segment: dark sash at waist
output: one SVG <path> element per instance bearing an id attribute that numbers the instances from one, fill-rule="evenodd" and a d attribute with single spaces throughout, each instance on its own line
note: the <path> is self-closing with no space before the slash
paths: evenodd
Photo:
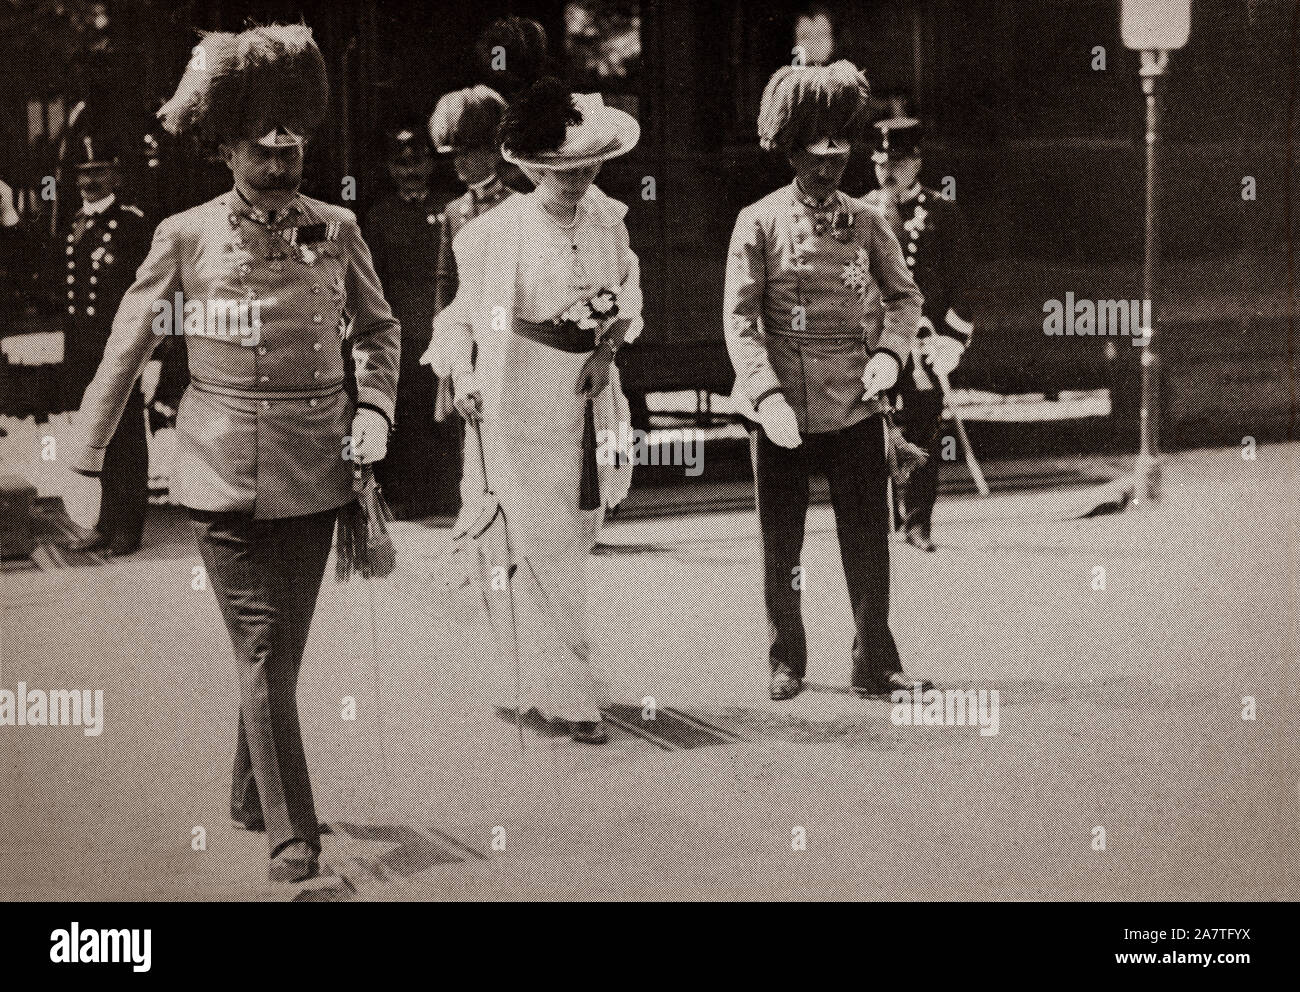
<path id="1" fill-rule="evenodd" d="M 201 391 L 219 395 L 252 400 L 288 400 L 322 398 L 336 394 L 343 388 L 343 380 L 329 384 L 301 389 L 260 389 L 246 388 L 223 384 L 207 382 L 197 377 L 191 376 L 192 384 Z"/>
<path id="2" fill-rule="evenodd" d="M 570 324 L 558 325 L 549 322 L 543 323 L 534 323 L 516 319 L 514 323 L 514 331 L 521 336 L 540 344 L 571 353 L 587 353 L 595 350 L 594 336 L 591 329 L 577 328 Z"/>

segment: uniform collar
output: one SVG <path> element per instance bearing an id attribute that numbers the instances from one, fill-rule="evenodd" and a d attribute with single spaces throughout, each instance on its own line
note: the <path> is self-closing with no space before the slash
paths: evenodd
<path id="1" fill-rule="evenodd" d="M 251 205 L 236 186 L 227 196 L 227 204 L 233 215 L 245 217 L 263 225 L 271 223 L 268 213 Z M 296 218 L 302 214 L 301 194 L 296 193 L 281 211 L 277 211 L 276 224 L 289 224 L 292 218 Z"/>
<path id="2" fill-rule="evenodd" d="M 112 193 L 107 196 L 95 201 L 88 203 L 83 203 L 81 210 L 82 214 L 86 216 L 95 216 L 103 213 L 109 209 L 116 200 L 116 194 Z"/>
<path id="3" fill-rule="evenodd" d="M 823 212 L 839 206 L 840 190 L 836 190 L 823 202 L 816 201 L 802 190 L 797 179 L 791 185 L 791 189 L 796 202 L 814 211 Z"/>
<path id="4" fill-rule="evenodd" d="M 909 203 L 916 199 L 923 191 L 921 184 L 917 182 L 907 191 L 899 197 L 899 201 L 900 205 Z"/>
<path id="5" fill-rule="evenodd" d="M 476 203 L 480 203 L 498 198 L 505 188 L 495 172 L 491 175 L 478 183 L 469 185 L 469 190 L 472 200 Z"/>

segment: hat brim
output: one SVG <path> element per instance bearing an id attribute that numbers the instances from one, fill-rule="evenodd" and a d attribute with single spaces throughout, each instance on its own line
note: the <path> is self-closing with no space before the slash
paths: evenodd
<path id="1" fill-rule="evenodd" d="M 253 141 L 256 145 L 272 148 L 299 147 L 304 145 L 306 140 L 305 135 L 293 131 L 286 127 L 278 126 Z"/>
<path id="2" fill-rule="evenodd" d="M 813 155 L 824 156 L 837 156 L 850 155 L 852 148 L 851 142 L 844 140 L 837 141 L 828 137 L 824 137 L 803 147 L 805 152 Z"/>
<path id="3" fill-rule="evenodd" d="M 876 151 L 872 153 L 872 161 L 877 164 L 884 164 L 890 161 L 900 161 L 912 158 L 921 158 L 921 151 L 918 149 L 908 148 L 896 152 L 892 150 L 887 152 L 883 151 Z"/>
<path id="4" fill-rule="evenodd" d="M 595 150 L 587 150 L 579 154 L 565 153 L 563 151 L 530 155 L 514 155 L 503 147 L 501 151 L 504 160 L 519 166 L 555 170 L 560 171 L 578 169 L 626 154 L 638 143 L 640 135 L 640 125 L 634 117 L 616 108 L 605 106 L 600 109 L 611 129 L 611 136 L 604 146 Z"/>

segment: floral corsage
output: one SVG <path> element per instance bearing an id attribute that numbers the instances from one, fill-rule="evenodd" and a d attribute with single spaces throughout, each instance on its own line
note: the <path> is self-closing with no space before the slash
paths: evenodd
<path id="1" fill-rule="evenodd" d="M 602 329 L 619 315 L 618 295 L 614 290 L 606 288 L 599 291 L 587 300 L 575 303 L 552 321 L 558 326 L 570 331 L 587 330 L 596 332 Z"/>

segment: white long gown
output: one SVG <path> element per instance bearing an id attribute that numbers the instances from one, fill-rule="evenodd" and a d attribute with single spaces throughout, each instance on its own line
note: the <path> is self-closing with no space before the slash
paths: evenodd
<path id="1" fill-rule="evenodd" d="M 478 341 L 479 360 L 472 379 L 484 398 L 482 437 L 491 487 L 505 510 L 516 568 L 513 582 L 524 709 L 534 708 L 551 720 L 596 721 L 609 694 L 608 680 L 592 657 L 587 631 L 587 556 L 595 540 L 601 510 L 581 511 L 579 505 L 585 399 L 575 389 L 588 353 L 571 353 L 542 345 L 512 331 L 513 320 L 545 323 L 604 287 L 618 291 L 621 318 L 630 319 L 629 340 L 642 328 L 639 270 L 622 218 L 627 209 L 593 187 L 579 205 L 573 230 L 559 227 L 543 209 L 536 193 L 514 197 L 461 230 L 454 245 L 461 278 L 457 298 L 438 318 L 437 349 L 446 352 L 432 364 L 457 371 L 457 393 L 467 386 L 469 340 Z M 629 415 L 613 369 L 611 384 L 596 400 L 597 429 L 618 432 L 618 422 Z M 627 493 L 629 465 L 616 470 L 602 466 L 600 476 L 604 506 L 615 506 Z M 500 681 L 503 706 L 515 706 L 513 675 Z M 466 455 L 466 470 L 475 476 L 466 491 L 477 490 L 477 452 Z"/>

